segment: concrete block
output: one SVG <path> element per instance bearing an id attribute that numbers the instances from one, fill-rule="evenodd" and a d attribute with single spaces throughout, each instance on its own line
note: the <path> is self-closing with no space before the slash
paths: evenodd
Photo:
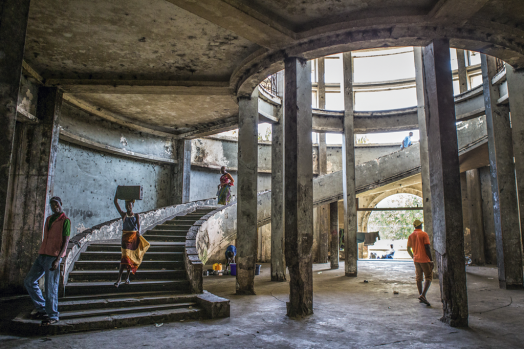
<path id="1" fill-rule="evenodd" d="M 213 319 L 217 318 L 221 318 L 230 317 L 230 301 L 226 299 L 212 294 L 206 291 L 197 297 L 197 302 L 206 312 L 209 318 Z"/>
<path id="2" fill-rule="evenodd" d="M 122 200 L 128 201 L 137 200 L 142 200 L 143 194 L 143 190 L 142 186 L 118 186 L 117 189 L 117 199 Z"/>

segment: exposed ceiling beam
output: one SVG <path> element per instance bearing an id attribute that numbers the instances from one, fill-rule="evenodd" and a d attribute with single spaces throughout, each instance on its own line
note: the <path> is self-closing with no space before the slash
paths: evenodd
<path id="1" fill-rule="evenodd" d="M 143 125 L 135 121 L 120 115 L 115 114 L 109 111 L 86 102 L 80 100 L 68 94 L 64 94 L 63 100 L 89 113 L 115 123 L 138 131 L 163 137 L 178 138 L 177 135 L 168 132 L 164 130 L 155 129 L 154 126 L 148 125 Z"/>
<path id="2" fill-rule="evenodd" d="M 455 22 L 460 22 L 465 23 L 479 11 L 489 0 L 439 0 L 430 12 L 428 16 L 436 19 Z"/>
<path id="3" fill-rule="evenodd" d="M 284 46 L 295 41 L 295 33 L 270 18 L 239 2 L 240 1 L 230 0 L 225 1 L 219 0 L 166 0 L 183 9 L 209 21 L 263 47 L 270 48 L 276 48 Z"/>
<path id="4" fill-rule="evenodd" d="M 104 94 L 157 94 L 180 95 L 232 95 L 233 93 L 229 86 L 229 81 L 183 81 L 161 80 L 105 80 L 83 79 L 48 79 L 45 86 L 57 86 L 66 93 L 81 93 Z"/>
<path id="5" fill-rule="evenodd" d="M 238 128 L 238 115 L 231 117 L 216 122 L 199 125 L 198 129 L 184 133 L 179 134 L 175 137 L 178 139 L 193 139 L 211 135 L 216 134 L 222 132 L 233 130 Z"/>

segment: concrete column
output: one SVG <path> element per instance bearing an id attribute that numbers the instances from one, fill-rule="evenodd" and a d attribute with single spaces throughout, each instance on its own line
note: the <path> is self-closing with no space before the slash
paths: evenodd
<path id="1" fill-rule="evenodd" d="M 464 245 L 464 254 L 467 256 L 471 256 L 471 240 L 470 231 L 469 216 L 470 218 L 469 211 L 470 205 L 469 205 L 467 185 L 466 172 L 460 174 L 460 185 L 461 193 L 462 211 L 463 223 Z"/>
<path id="2" fill-rule="evenodd" d="M 482 200 L 482 216 L 483 220 L 484 242 L 485 259 L 487 264 L 497 264 L 497 255 L 496 240 L 493 207 L 493 197 L 491 189 L 491 178 L 489 166 L 479 168 L 480 185 Z"/>
<path id="3" fill-rule="evenodd" d="M 4 231 L 5 225 L 6 210 L 9 204 L 10 171 L 13 152 L 13 143 L 15 134 L 16 116 L 16 107 L 18 103 L 18 97 L 24 52 L 26 31 L 30 0 L 4 0 L 0 12 L 0 53 L 0 84 L 2 88 L 0 92 L 0 115 L 2 119 L 2 130 L 0 134 L 0 230 L 0 245 L 2 245 L 2 252 L 0 256 L 0 260 L 4 261 L 5 256 L 3 244 L 4 239 L 9 239 Z M 9 285 L 10 281 L 4 277 L 8 274 L 3 265 L 0 271 L 0 283 Z"/>
<path id="4" fill-rule="evenodd" d="M 258 171 L 258 90 L 256 87 L 250 98 L 244 97 L 239 98 L 239 125 L 238 148 L 238 168 L 237 211 L 237 273 L 236 294 L 255 295 L 254 284 L 255 268 L 257 252 L 257 193 Z"/>
<path id="5" fill-rule="evenodd" d="M 339 269 L 339 249 L 340 251 L 339 242 L 339 227 L 338 206 L 338 202 L 334 202 L 330 204 L 330 221 L 331 241 L 330 252 L 331 256 L 330 257 L 331 269 Z"/>
<path id="6" fill-rule="evenodd" d="M 284 249 L 285 245 L 284 236 L 284 173 L 285 169 L 284 164 L 284 126 L 285 122 L 284 115 L 284 107 L 282 106 L 279 111 L 280 115 L 280 123 L 272 123 L 272 145 L 271 176 L 271 281 L 286 281 L 286 269 Z"/>
<path id="7" fill-rule="evenodd" d="M 318 108 L 321 109 L 325 109 L 326 101 L 325 77 L 325 59 L 326 58 L 322 57 L 318 59 L 318 93 Z"/>
<path id="8" fill-rule="evenodd" d="M 497 101 L 500 97 L 498 87 L 491 84 L 491 80 L 496 73 L 496 61 L 494 57 L 481 55 L 481 59 L 488 138 L 488 143 L 494 213 L 495 231 L 497 242 L 497 257 L 499 273 L 499 287 L 507 289 L 522 288 L 523 284 L 522 249 L 516 185 L 515 170 L 513 159 L 513 144 L 508 105 L 497 105 Z"/>
<path id="9" fill-rule="evenodd" d="M 482 213 L 482 200 L 479 171 L 477 169 L 473 169 L 466 172 L 466 177 L 468 197 L 468 202 L 469 206 L 468 211 L 469 216 L 470 240 L 471 258 L 473 263 L 477 265 L 485 265 L 484 240 L 483 218 Z"/>
<path id="10" fill-rule="evenodd" d="M 329 210 L 330 206 L 328 204 L 317 207 L 317 217 L 319 229 L 318 254 L 318 263 L 328 263 L 329 243 L 328 245 L 330 230 L 330 226 L 329 219 L 330 215 Z M 326 133 L 319 133 L 319 154 L 318 158 L 319 168 L 319 176 L 327 174 L 327 154 Z"/>
<path id="11" fill-rule="evenodd" d="M 511 116 L 511 121 L 515 171 L 517 178 L 517 189 L 519 201 L 520 221 L 521 228 L 524 227 L 524 71 L 523 69 L 516 71 L 508 64 L 506 64 L 506 74 L 509 100 L 509 104 Z"/>
<path id="12" fill-rule="evenodd" d="M 357 222 L 356 199 L 355 168 L 354 123 L 354 103 L 353 88 L 352 84 L 353 80 L 353 68 L 351 52 L 344 52 L 343 57 L 344 91 L 344 104 L 345 108 L 343 126 L 343 176 L 344 180 L 343 185 L 344 213 L 345 275 L 351 277 L 357 277 L 357 272 L 358 249 L 357 238 Z"/>
<path id="13" fill-rule="evenodd" d="M 176 156 L 178 163 L 173 166 L 174 169 L 173 182 L 172 186 L 174 195 L 173 193 L 172 204 L 180 204 L 190 202 L 190 184 L 191 162 L 191 140 L 177 140 L 174 141 Z"/>
<path id="14" fill-rule="evenodd" d="M 420 138 L 419 140 L 420 146 L 421 175 L 422 181 L 423 203 L 424 231 L 428 234 L 429 238 L 432 243 L 431 250 L 434 261 L 435 259 L 435 255 L 433 233 L 433 222 L 431 197 L 430 176 L 428 149 L 428 143 L 426 125 L 426 113 L 424 87 L 424 70 L 422 52 L 422 47 L 414 47 L 415 72 L 416 77 L 417 108 L 419 132 Z M 437 263 L 434 263 L 434 278 L 438 278 L 438 272 Z"/>
<path id="15" fill-rule="evenodd" d="M 468 90 L 467 75 L 467 70 L 465 58 L 464 50 L 460 49 L 457 49 L 456 52 L 457 53 L 458 71 L 459 83 L 460 93 L 466 92 Z"/>
<path id="16" fill-rule="evenodd" d="M 462 216 L 460 188 L 460 179 L 456 125 L 456 121 L 450 58 L 449 40 L 445 39 L 433 40 L 428 46 L 423 48 L 424 82 L 426 113 L 426 128 L 428 143 L 431 195 L 433 220 L 434 245 L 439 272 L 443 313 L 442 321 L 452 326 L 468 326 L 468 307 L 465 268 L 464 267 L 464 243 L 462 227 Z"/>
<path id="17" fill-rule="evenodd" d="M 42 238 L 42 230 L 45 219 L 50 213 L 48 202 L 53 194 L 54 180 L 54 174 L 58 150 L 59 130 L 58 126 L 62 101 L 62 92 L 53 87 L 41 87 L 38 92 L 37 113 L 38 123 L 18 123 L 15 131 L 14 150 L 11 165 L 9 190 L 4 225 L 2 246 L 1 271 L 2 288 L 9 286 L 14 290 L 23 288 L 23 280 L 37 256 Z M 64 202 L 64 206 L 73 206 L 73 202 Z"/>
<path id="18" fill-rule="evenodd" d="M 287 315 L 291 317 L 298 317 L 313 314 L 313 293 L 311 252 L 313 233 L 313 168 L 311 152 L 312 147 L 311 70 L 310 62 L 299 58 L 290 57 L 285 60 L 285 129 L 284 134 L 285 142 L 285 162 L 286 168 L 284 176 L 285 200 L 285 254 L 290 276 L 290 300 L 287 304 Z"/>

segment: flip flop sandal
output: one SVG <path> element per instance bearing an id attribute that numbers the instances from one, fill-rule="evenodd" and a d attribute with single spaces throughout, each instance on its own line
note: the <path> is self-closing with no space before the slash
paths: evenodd
<path id="1" fill-rule="evenodd" d="M 117 289 L 118 288 L 121 282 L 115 282 L 114 285 Z"/>
<path id="2" fill-rule="evenodd" d="M 432 306 L 431 305 L 424 297 L 420 296 L 419 299 L 420 301 L 428 306 Z"/>
<path id="3" fill-rule="evenodd" d="M 44 320 L 48 319 L 48 317 L 47 313 L 43 313 L 39 312 L 31 316 L 32 320 Z"/>
<path id="4" fill-rule="evenodd" d="M 46 319 L 48 320 L 43 320 L 40 326 L 44 327 L 48 326 L 53 325 L 59 322 L 59 320 L 57 319 Z"/>

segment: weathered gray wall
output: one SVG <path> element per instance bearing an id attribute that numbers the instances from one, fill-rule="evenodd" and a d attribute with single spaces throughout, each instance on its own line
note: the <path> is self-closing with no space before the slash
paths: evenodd
<path id="1" fill-rule="evenodd" d="M 61 197 L 64 205 L 64 210 L 71 220 L 73 235 L 93 226 L 118 217 L 118 214 L 113 204 L 113 198 L 117 185 L 142 185 L 144 190 L 143 195 L 144 199 L 135 203 L 135 212 L 147 211 L 170 205 L 172 165 L 149 162 L 95 150 L 61 140 L 59 144 L 54 189 L 54 195 Z M 171 159 L 173 158 L 173 147 L 172 140 L 145 134 L 123 127 L 91 115 L 67 103 L 64 103 L 60 125 L 66 131 L 91 141 L 138 153 Z"/>
<path id="2" fill-rule="evenodd" d="M 113 203 L 114 195 L 117 185 L 142 185 L 144 190 L 143 195 L 144 200 L 136 202 L 134 212 L 140 212 L 155 209 L 169 205 L 171 166 L 138 161 L 131 159 L 108 154 L 60 141 L 55 176 L 54 195 L 61 197 L 65 213 L 71 219 L 73 236 L 97 224 L 119 217 Z M 125 203 L 120 202 L 122 209 Z"/>
<path id="3" fill-rule="evenodd" d="M 196 139 L 192 141 L 191 170 L 191 186 L 190 201 L 210 198 L 216 196 L 217 187 L 220 176 L 219 168 L 226 165 L 236 182 L 237 176 L 238 156 L 238 144 L 235 139 L 229 138 L 207 137 L 209 138 Z M 271 190 L 271 142 L 259 141 L 259 160 L 258 191 Z M 357 165 L 397 151 L 400 146 L 396 144 L 387 144 L 383 145 L 357 145 L 356 150 Z M 330 145 L 327 149 L 327 173 L 342 171 L 342 146 Z M 314 172 L 318 174 L 318 145 L 313 145 L 312 150 Z M 236 185 L 232 189 L 232 194 L 236 196 Z"/>
<path id="4" fill-rule="evenodd" d="M 221 175 L 219 170 L 210 169 L 197 166 L 191 166 L 191 180 L 190 201 L 201 200 L 216 197 L 217 187 L 220 182 L 219 180 Z M 258 192 L 272 189 L 271 188 L 271 173 L 258 173 Z M 231 171 L 230 173 L 236 182 L 237 178 L 237 171 Z M 232 195 L 237 195 L 237 187 L 236 185 L 232 187 Z"/>

